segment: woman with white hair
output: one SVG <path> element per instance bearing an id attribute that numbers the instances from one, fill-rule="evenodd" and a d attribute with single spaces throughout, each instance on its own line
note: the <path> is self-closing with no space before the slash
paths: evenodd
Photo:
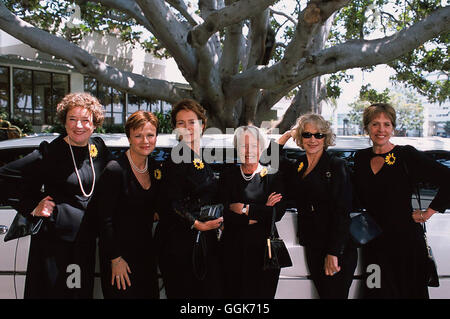
<path id="1" fill-rule="evenodd" d="M 317 114 L 308 114 L 300 117 L 295 128 L 287 132 L 279 139 L 278 144 L 283 145 L 292 137 L 299 147 L 305 150 L 305 154 L 295 161 L 282 160 L 282 167 L 286 177 L 285 181 L 287 185 L 288 197 L 294 201 L 298 212 L 298 235 L 300 244 L 304 247 L 306 258 L 311 277 L 321 299 L 347 299 L 357 262 L 357 251 L 350 239 L 349 229 L 352 200 L 352 191 L 350 177 L 344 160 L 334 156 L 329 155 L 326 151 L 329 146 L 334 145 L 335 136 L 332 132 L 329 122 Z"/>
<path id="2" fill-rule="evenodd" d="M 225 298 L 274 298 L 278 281 L 280 270 L 263 270 L 263 265 L 266 242 L 271 230 L 273 207 L 276 206 L 276 221 L 280 220 L 284 214 L 284 206 L 281 180 L 278 175 L 270 171 L 268 167 L 262 166 L 259 161 L 262 152 L 268 144 L 267 140 L 257 127 L 251 126 L 244 126 L 237 129 L 234 136 L 234 145 L 237 151 L 239 161 L 241 165 L 232 168 L 223 175 L 221 189 L 225 208 L 224 213 L 224 229 L 222 237 L 224 253 L 225 289 Z"/>

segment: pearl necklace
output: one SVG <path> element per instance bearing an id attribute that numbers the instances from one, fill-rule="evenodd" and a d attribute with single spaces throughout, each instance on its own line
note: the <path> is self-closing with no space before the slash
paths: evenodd
<path id="1" fill-rule="evenodd" d="M 67 136 L 69 141 L 68 145 L 69 145 L 70 150 L 74 166 L 75 172 L 76 173 L 80 188 L 82 193 L 84 197 L 90 197 L 92 194 L 94 190 L 96 177 L 95 174 L 92 157 L 90 151 L 90 145 L 88 142 L 88 149 L 90 161 L 91 168 L 93 175 L 93 181 L 91 190 L 89 194 L 86 194 L 83 187 L 79 173 L 76 164 L 73 151 L 72 148 L 70 138 L 71 137 Z"/>
<path id="2" fill-rule="evenodd" d="M 134 163 L 132 160 L 130 152 L 130 150 L 129 149 L 126 153 L 132 167 L 139 173 L 143 174 L 147 172 L 148 170 L 148 157 L 146 157 L 145 166 L 143 169 L 139 169 Z"/>
<path id="3" fill-rule="evenodd" d="M 258 166 L 254 172 L 249 176 L 246 176 L 243 171 L 242 169 L 242 165 L 241 164 L 240 168 L 241 175 L 245 181 L 249 181 L 252 180 L 252 179 L 256 174 L 257 173 L 260 171 L 261 171 L 262 167 L 261 164 L 258 164 Z"/>

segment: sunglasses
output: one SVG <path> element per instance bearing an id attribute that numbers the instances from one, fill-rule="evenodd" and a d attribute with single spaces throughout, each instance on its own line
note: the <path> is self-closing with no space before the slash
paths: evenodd
<path id="1" fill-rule="evenodd" d="M 307 139 L 312 137 L 313 135 L 315 138 L 316 139 L 323 139 L 326 135 L 327 134 L 319 133 L 313 133 L 315 134 L 308 132 L 304 132 L 300 135 L 304 138 L 308 138 Z"/>

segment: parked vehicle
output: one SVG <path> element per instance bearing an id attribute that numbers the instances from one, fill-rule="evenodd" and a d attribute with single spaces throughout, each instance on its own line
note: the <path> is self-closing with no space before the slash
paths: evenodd
<path id="1" fill-rule="evenodd" d="M 4 243 L 3 238 L 17 211 L 0 202 L 0 299 L 13 298 L 23 298 L 25 279 L 30 238 L 27 237 Z M 280 235 L 284 240 L 289 250 L 293 263 L 292 267 L 282 269 L 275 298 L 291 299 L 304 298 L 317 298 L 314 286 L 310 279 L 303 251 L 303 247 L 299 245 L 296 234 L 297 230 L 297 211 L 293 208 L 288 208 L 283 218 L 277 225 Z M 436 214 L 427 222 L 428 240 L 432 248 L 437 265 L 441 284 L 439 288 L 430 288 L 430 298 L 450 298 L 450 209 L 446 214 Z M 218 178 L 228 166 L 235 165 L 236 155 L 233 150 L 232 135 L 218 135 L 204 135 L 202 139 L 202 146 L 213 159 L 212 167 Z M 23 156 L 37 148 L 41 142 L 45 140 L 49 142 L 58 136 L 57 134 L 43 134 L 35 136 L 4 141 L 0 142 L 0 166 Z M 409 144 L 427 153 L 438 161 L 450 167 L 450 140 L 438 137 L 424 138 L 395 137 L 391 140 L 398 145 Z M 348 161 L 350 168 L 353 164 L 353 158 L 356 151 L 370 146 L 368 137 L 342 137 L 338 136 L 336 145 L 329 148 L 329 151 Z M 178 143 L 173 135 L 160 134 L 158 138 L 157 146 L 152 155 L 159 162 L 170 156 L 172 147 Z M 99 134 L 113 153 L 117 155 L 128 148 L 128 141 L 125 134 Z M 427 207 L 436 191 L 433 185 L 422 185 L 421 191 L 422 199 L 422 207 Z M 350 298 L 357 298 L 362 281 L 361 276 L 364 270 L 358 266 L 350 292 Z M 291 139 L 285 146 L 288 157 L 295 158 L 303 153 Z M 99 274 L 96 275 L 95 294 L 96 299 L 102 297 Z M 278 139 L 279 135 L 272 135 L 268 138 Z"/>

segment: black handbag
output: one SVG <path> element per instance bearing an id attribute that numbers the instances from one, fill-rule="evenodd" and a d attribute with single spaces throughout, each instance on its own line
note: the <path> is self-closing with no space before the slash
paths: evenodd
<path id="1" fill-rule="evenodd" d="M 271 229 L 271 233 L 269 238 L 267 238 L 267 243 L 265 251 L 263 270 L 274 270 L 278 269 L 292 266 L 292 261 L 289 254 L 288 250 L 284 242 L 281 238 L 275 238 L 275 226 L 276 210 L 273 206 L 272 222 Z"/>
<path id="2" fill-rule="evenodd" d="M 422 223 L 423 230 L 423 234 L 427 250 L 426 267 L 426 280 L 427 286 L 432 287 L 440 287 L 438 272 L 437 271 L 437 265 L 434 258 L 431 247 L 428 243 L 426 232 L 426 223 Z M 411 185 L 413 189 L 413 193 L 415 194 L 416 200 L 418 203 L 419 209 L 422 210 L 421 201 L 420 191 L 417 185 L 414 185 L 410 179 Z M 409 172 L 405 162 L 403 164 L 406 174 L 409 179 Z"/>
<path id="3" fill-rule="evenodd" d="M 434 258 L 431 247 L 429 246 L 426 234 L 426 227 L 424 222 L 423 226 L 424 232 L 424 237 L 427 249 L 427 255 L 426 266 L 427 276 L 426 281 L 427 279 L 427 285 L 430 287 L 438 287 L 440 286 L 438 273 L 437 270 L 437 265 Z"/>
<path id="4" fill-rule="evenodd" d="M 198 220 L 204 222 L 209 220 L 213 220 L 219 218 L 223 215 L 223 211 L 224 207 L 222 204 L 213 204 L 215 205 L 210 205 L 202 206 L 198 215 Z"/>
<path id="5" fill-rule="evenodd" d="M 382 233 L 381 229 L 371 216 L 364 209 L 358 212 L 350 213 L 351 220 L 350 225 L 350 233 L 354 242 L 355 242 L 359 245 L 365 245 L 370 241 L 377 237 Z"/>
<path id="6" fill-rule="evenodd" d="M 37 234 L 41 227 L 43 219 L 30 216 L 25 216 L 18 212 L 15 217 L 7 233 L 4 238 L 4 242 L 28 236 Z"/>

